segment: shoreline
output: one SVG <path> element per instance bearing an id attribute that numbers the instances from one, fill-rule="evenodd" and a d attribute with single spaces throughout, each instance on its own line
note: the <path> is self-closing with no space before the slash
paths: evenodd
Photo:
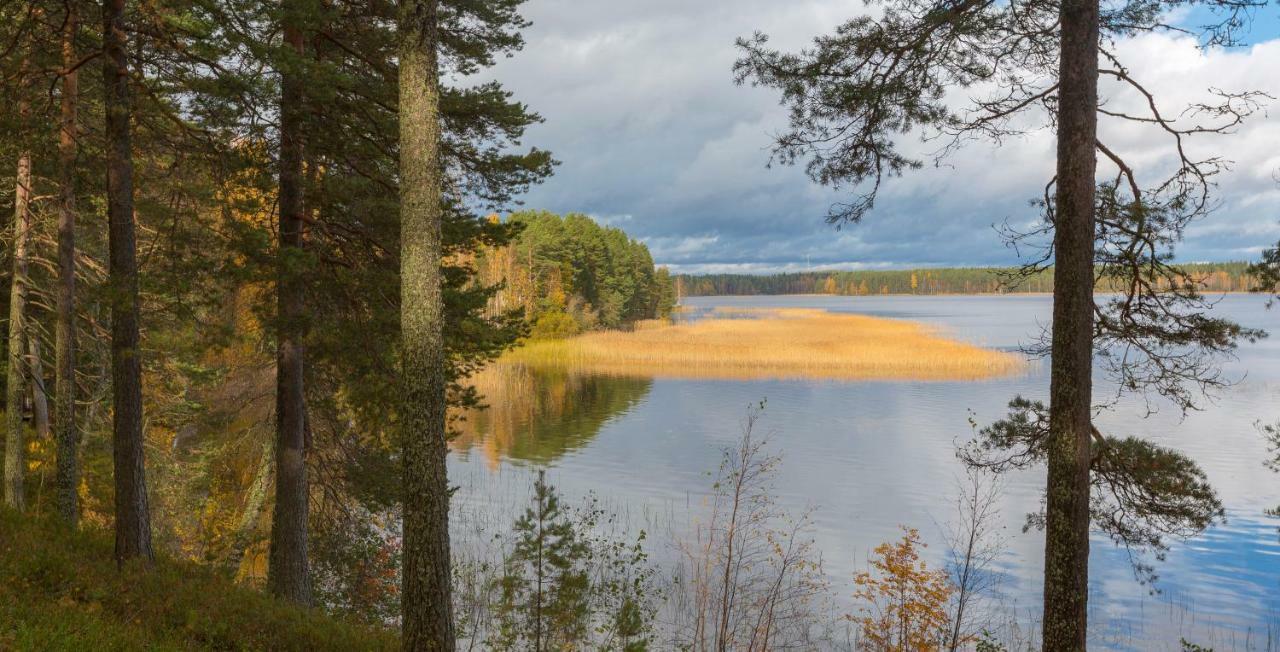
<path id="1" fill-rule="evenodd" d="M 985 293 L 947 293 L 925 294 L 896 293 L 859 295 L 808 293 L 752 294 L 687 295 L 680 298 L 680 302 L 689 299 L 722 299 L 776 297 L 807 297 L 858 298 L 903 297 L 931 298 L 948 297 L 1021 297 L 1040 296 L 1051 297 L 1053 292 L 989 292 Z M 1217 296 L 1256 296 L 1264 299 L 1270 297 L 1270 293 L 1249 291 L 1232 290 L 1225 291 L 1201 292 L 1202 296 L 1209 298 Z M 1097 296 L 1115 295 L 1120 293 L 1112 292 L 1095 292 Z"/>

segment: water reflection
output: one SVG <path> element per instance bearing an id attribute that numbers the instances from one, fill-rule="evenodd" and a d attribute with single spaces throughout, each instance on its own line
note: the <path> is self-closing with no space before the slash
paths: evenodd
<path id="1" fill-rule="evenodd" d="M 986 424 L 1007 414 L 1006 403 L 1014 395 L 1045 399 L 1049 366 L 1042 363 L 1027 374 L 975 382 L 842 382 L 826 380 L 752 380 L 591 378 L 550 370 L 505 369 L 481 387 L 493 409 L 472 417 L 451 461 L 450 478 L 463 487 L 454 500 L 468 515 L 501 513 L 504 527 L 511 510 L 523 508 L 534 465 L 554 465 L 550 478 L 570 501 L 591 491 L 634 518 L 635 527 L 655 534 L 651 552 L 659 566 L 673 564 L 672 547 L 663 543 L 682 533 L 691 510 L 706 493 L 722 447 L 736 441 L 744 408 L 767 397 L 766 422 L 772 449 L 783 455 L 776 490 L 778 504 L 793 511 L 815 506 L 816 536 L 841 609 L 852 609 L 850 581 L 875 545 L 897 537 L 899 524 L 916 526 L 936 543 L 938 527 L 954 514 L 955 444 L 972 436 L 967 418 Z M 1280 649 L 1280 539 L 1264 510 L 1275 505 L 1280 478 L 1261 464 L 1270 455 L 1254 424 L 1280 422 L 1280 309 L 1266 311 L 1263 297 L 1231 295 L 1214 310 L 1245 325 L 1272 330 L 1273 338 L 1244 345 L 1222 371 L 1238 383 L 1187 416 L 1167 405 L 1149 417 L 1140 399 L 1128 398 L 1097 417 L 1100 427 L 1110 433 L 1139 435 L 1189 454 L 1205 471 L 1228 509 L 1228 522 L 1186 542 L 1175 542 L 1166 561 L 1158 564 L 1160 595 L 1135 581 L 1128 553 L 1097 537 L 1090 554 L 1092 649 L 1178 650 L 1181 636 L 1213 649 Z M 719 306 L 809 308 L 909 319 L 936 326 L 949 336 L 986 347 L 1011 351 L 1038 335 L 1052 314 L 1049 297 L 811 297 L 720 297 L 690 301 L 695 315 Z M 1029 627 L 1038 619 L 1044 535 L 1021 528 L 1026 513 L 1038 510 L 1044 485 L 1042 468 L 1008 476 L 1000 507 L 1011 542 L 1002 563 L 1001 604 Z M 1100 399 L 1115 390 L 1101 373 L 1095 381 Z M 936 544 L 927 550 L 931 564 L 942 563 L 943 550 Z"/>
<path id="2" fill-rule="evenodd" d="M 591 375 L 563 369 L 537 368 L 512 364 L 495 364 L 472 379 L 488 408 L 466 411 L 457 424 L 458 436 L 450 443 L 454 451 L 467 456 L 474 450 L 485 459 L 490 468 L 497 468 L 504 461 L 542 465 L 547 465 L 588 444 L 606 423 L 630 410 L 648 395 L 654 381 L 649 378 Z"/>

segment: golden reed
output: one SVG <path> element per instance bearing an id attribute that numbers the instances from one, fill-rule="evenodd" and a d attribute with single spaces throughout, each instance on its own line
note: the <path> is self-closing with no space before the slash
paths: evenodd
<path id="1" fill-rule="evenodd" d="M 502 357 L 505 362 L 609 374 L 660 377 L 724 379 L 808 378 L 848 380 L 981 380 L 1025 372 L 1028 362 L 1020 355 L 987 349 L 944 337 L 926 325 L 907 321 L 806 309 L 732 309 L 718 309 L 712 314 L 739 318 L 708 318 L 690 323 L 642 322 L 632 331 L 592 332 L 568 339 L 532 341 Z"/>

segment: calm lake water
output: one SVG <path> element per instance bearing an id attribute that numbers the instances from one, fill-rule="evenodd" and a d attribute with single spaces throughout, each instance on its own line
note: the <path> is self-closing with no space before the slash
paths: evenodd
<path id="1" fill-rule="evenodd" d="M 970 416 L 983 425 L 1004 416 L 1006 402 L 1016 394 L 1044 400 L 1048 386 L 1048 361 L 1036 361 L 1020 376 L 980 382 L 925 382 L 745 381 L 620 378 L 526 371 L 482 386 L 493 409 L 475 420 L 451 456 L 451 480 L 462 487 L 455 501 L 464 522 L 489 519 L 495 528 L 519 504 L 536 469 L 547 468 L 549 479 L 569 498 L 593 492 L 634 525 L 678 534 L 707 491 L 722 448 L 737 441 L 747 405 L 768 399 L 763 426 L 770 434 L 771 449 L 784 455 L 777 481 L 777 500 L 797 512 L 813 506 L 817 538 L 835 593 L 849 596 L 854 572 L 863 567 L 872 547 L 900 536 L 899 525 L 915 526 L 932 545 L 926 554 L 939 564 L 943 560 L 941 524 L 953 519 L 956 481 L 962 471 L 954 447 L 971 436 Z M 1214 312 L 1277 333 L 1275 338 L 1243 346 L 1224 370 L 1239 382 L 1185 417 L 1170 404 L 1156 402 L 1150 418 L 1143 400 L 1127 397 L 1096 420 L 1109 435 L 1139 435 L 1188 453 L 1202 465 L 1228 510 L 1228 522 L 1191 541 L 1176 543 L 1165 562 L 1157 563 L 1159 594 L 1135 581 L 1127 553 L 1104 538 L 1095 538 L 1091 556 L 1091 639 L 1096 649 L 1176 649 L 1181 636 L 1218 650 L 1280 648 L 1280 521 L 1267 518 L 1263 511 L 1280 503 L 1280 477 L 1262 466 L 1269 453 L 1256 425 L 1280 421 L 1280 308 L 1268 312 L 1263 297 L 1233 295 L 1222 298 Z M 1013 350 L 1034 340 L 1050 319 L 1049 296 L 850 297 L 786 296 L 782 297 L 699 297 L 686 300 L 691 307 L 806 307 L 920 321 L 939 327 L 948 335 L 991 348 Z M 1028 622 L 1038 618 L 1043 537 L 1038 531 L 1021 532 L 1025 514 L 1038 508 L 1044 473 L 1026 472 L 1006 478 L 1000 506 L 1010 545 L 1001 562 L 1003 605 Z M 673 557 L 662 536 L 651 536 L 653 557 L 659 561 Z M 1114 396 L 1114 388 L 1099 377 L 1095 392 L 1099 400 Z"/>

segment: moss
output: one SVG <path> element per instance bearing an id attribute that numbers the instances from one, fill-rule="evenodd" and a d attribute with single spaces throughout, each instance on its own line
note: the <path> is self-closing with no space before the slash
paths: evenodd
<path id="1" fill-rule="evenodd" d="M 150 572 L 132 565 L 118 571 L 112 559 L 112 542 L 108 532 L 72 532 L 47 518 L 21 516 L 10 510 L 0 510 L 0 649 L 38 650 L 373 650 L 398 648 L 398 641 L 391 631 L 364 627 L 286 604 L 257 591 L 243 588 L 203 567 L 161 558 Z"/>

